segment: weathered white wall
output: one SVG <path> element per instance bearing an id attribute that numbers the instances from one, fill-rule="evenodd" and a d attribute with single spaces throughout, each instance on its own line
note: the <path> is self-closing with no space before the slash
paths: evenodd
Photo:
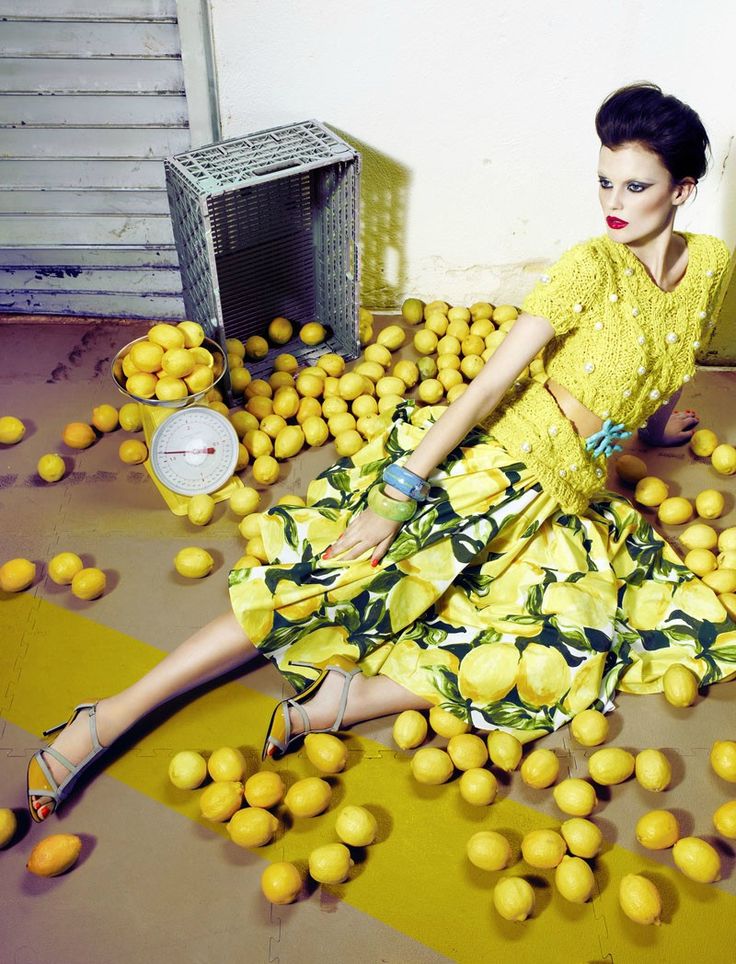
<path id="1" fill-rule="evenodd" d="M 736 28 L 736 7 L 716 0 L 607 0 L 569 0 L 559 5 L 540 0 L 361 0 L 210 0 L 224 138 L 315 117 L 333 127 L 364 151 L 364 220 L 372 232 L 381 234 L 380 254 L 364 265 L 363 302 L 379 306 L 395 305 L 408 293 L 468 303 L 480 296 L 517 302 L 531 285 L 540 263 L 554 258 L 572 243 L 605 230 L 597 200 L 595 110 L 609 91 L 635 80 L 650 79 L 698 109 L 711 137 L 714 163 L 693 204 L 679 215 L 678 228 L 710 232 L 736 243 L 736 159 L 729 153 L 736 126 L 729 71 Z"/>

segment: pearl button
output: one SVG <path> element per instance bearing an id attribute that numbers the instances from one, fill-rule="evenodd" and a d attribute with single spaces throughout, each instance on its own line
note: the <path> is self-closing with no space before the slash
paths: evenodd
<path id="1" fill-rule="evenodd" d="M 648 424 L 647 421 L 645 421 L 638 427 L 642 430 L 646 429 Z"/>
<path id="2" fill-rule="evenodd" d="M 628 266 L 625 270 L 624 268 L 624 274 L 627 276 L 632 276 L 633 274 L 633 269 L 629 267 Z"/>
<path id="3" fill-rule="evenodd" d="M 632 393 L 630 389 L 629 390 L 628 388 L 623 390 L 623 397 L 628 398 L 630 397 Z"/>
<path id="4" fill-rule="evenodd" d="M 616 293 L 613 293 L 609 294 L 609 300 L 612 304 L 618 301 L 618 296 Z"/>
<path id="5" fill-rule="evenodd" d="M 567 471 L 563 468 L 559 470 L 559 473 L 560 477 L 565 478 L 567 474 Z"/>
<path id="6" fill-rule="evenodd" d="M 570 466 L 570 470 L 573 472 L 576 472 L 578 468 L 577 464 L 576 463 L 572 463 Z"/>
<path id="7" fill-rule="evenodd" d="M 640 346 L 645 344 L 646 340 L 645 336 L 641 335 L 639 335 L 637 340 Z"/>
<path id="8" fill-rule="evenodd" d="M 600 417 L 605 420 L 609 418 L 611 413 L 607 410 L 602 412 Z"/>
<path id="9" fill-rule="evenodd" d="M 589 361 L 584 364 L 583 368 L 586 373 L 591 374 L 595 369 L 595 364 Z"/>
<path id="10" fill-rule="evenodd" d="M 699 314 L 699 318 L 704 321 L 707 317 L 707 312 L 705 311 L 700 311 Z"/>
<path id="11" fill-rule="evenodd" d="M 641 376 L 645 375 L 647 370 L 646 370 L 645 366 L 639 366 L 638 370 L 638 374 Z"/>
<path id="12" fill-rule="evenodd" d="M 699 348 L 701 343 L 700 342 L 699 340 L 695 340 L 692 344 L 693 344 L 693 348 L 697 349 Z"/>
<path id="13" fill-rule="evenodd" d="M 713 277 L 714 273 L 714 271 L 710 269 L 709 269 L 705 271 L 706 278 L 707 277 Z"/>
<path id="14" fill-rule="evenodd" d="M 540 276 L 540 281 L 545 284 L 550 282 L 550 276 L 546 274 L 544 274 Z"/>
<path id="15" fill-rule="evenodd" d="M 651 390 L 649 394 L 650 398 L 654 400 L 658 400 L 660 397 L 661 392 L 656 388 Z"/>
<path id="16" fill-rule="evenodd" d="M 715 322 L 713 321 L 709 321 L 706 328 L 711 329 L 715 326 Z"/>
<path id="17" fill-rule="evenodd" d="M 635 308 L 632 308 L 632 316 L 637 317 L 639 314 L 639 310 L 637 307 L 633 307 Z"/>
<path id="18" fill-rule="evenodd" d="M 557 425 L 550 425 L 548 428 L 548 433 L 551 437 L 555 437 L 558 433 L 559 430 Z"/>
<path id="19" fill-rule="evenodd" d="M 573 311 L 576 313 L 580 313 L 584 310 L 582 304 L 576 303 L 578 304 L 573 305 Z"/>
<path id="20" fill-rule="evenodd" d="M 665 337 L 666 342 L 670 344 L 675 344 L 678 340 L 678 335 L 674 332 L 668 332 Z"/>
<path id="21" fill-rule="evenodd" d="M 596 468 L 595 473 L 598 478 L 601 478 L 604 474 L 602 469 L 600 467 Z"/>
<path id="22" fill-rule="evenodd" d="M 689 383 L 691 379 L 691 375 L 686 373 L 683 377 L 683 383 Z"/>
<path id="23" fill-rule="evenodd" d="M 603 328 L 603 323 L 599 321 L 595 323 L 594 328 L 597 331 L 601 331 Z"/>
<path id="24" fill-rule="evenodd" d="M 523 441 L 520 446 L 521 450 L 527 453 L 531 452 L 532 448 L 531 443 L 527 441 Z"/>

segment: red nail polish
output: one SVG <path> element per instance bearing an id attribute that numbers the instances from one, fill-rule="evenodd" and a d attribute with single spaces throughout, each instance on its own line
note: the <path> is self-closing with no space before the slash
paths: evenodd
<path id="1" fill-rule="evenodd" d="M 41 819 L 45 819 L 51 811 L 51 807 L 47 804 L 37 809 L 38 814 Z"/>
<path id="2" fill-rule="evenodd" d="M 375 559 L 372 559 L 371 562 L 371 566 L 375 568 L 379 564 L 379 560 Z"/>

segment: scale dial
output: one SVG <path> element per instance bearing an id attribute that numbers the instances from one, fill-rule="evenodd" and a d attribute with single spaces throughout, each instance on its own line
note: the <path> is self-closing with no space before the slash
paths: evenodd
<path id="1" fill-rule="evenodd" d="M 175 493 L 188 496 L 215 491 L 227 482 L 233 474 L 238 459 L 239 449 L 238 437 L 231 423 L 222 415 L 210 409 L 199 406 L 191 406 L 174 412 L 159 425 L 152 438 L 150 449 L 150 464 L 158 479 Z"/>

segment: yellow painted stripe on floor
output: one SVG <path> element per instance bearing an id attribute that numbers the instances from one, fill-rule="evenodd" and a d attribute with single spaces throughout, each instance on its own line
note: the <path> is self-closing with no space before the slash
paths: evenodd
<path id="1" fill-rule="evenodd" d="M 348 883 L 330 890 L 342 900 L 458 962 L 473 962 L 512 952 L 516 961 L 591 962 L 607 957 L 632 964 L 651 960 L 652 953 L 673 964 L 707 956 L 710 964 L 732 964 L 734 957 L 736 898 L 714 886 L 693 884 L 672 869 L 613 845 L 596 863 L 596 879 L 601 892 L 586 906 L 571 905 L 554 893 L 552 872 L 532 872 L 520 861 L 506 872 L 532 878 L 538 900 L 534 918 L 520 925 L 503 922 L 492 909 L 491 893 L 499 874 L 486 874 L 470 866 L 465 857 L 465 842 L 475 830 L 493 828 L 507 833 L 518 856 L 520 839 L 529 829 L 556 824 L 549 816 L 505 798 L 489 808 L 473 808 L 461 801 L 456 783 L 435 788 L 419 787 L 411 777 L 408 763 L 373 741 L 349 737 L 350 761 L 347 771 L 333 779 L 334 798 L 329 812 L 312 820 L 300 819 L 270 846 L 256 853 L 269 860 L 289 859 L 304 865 L 311 848 L 334 840 L 335 810 L 345 802 L 366 804 L 379 819 L 381 839 L 361 856 Z M 156 648 L 27 594 L 2 602 L 5 642 L 0 651 L 0 678 L 10 681 L 2 696 L 2 717 L 33 733 L 65 717 L 73 703 L 117 690 L 139 676 L 163 656 Z M 105 772 L 136 790 L 223 835 L 225 830 L 199 819 L 197 792 L 178 791 L 167 782 L 166 770 L 169 754 L 181 748 L 213 749 L 226 744 L 247 745 L 252 761 L 273 701 L 238 684 L 227 684 L 187 704 L 110 764 Z M 644 872 L 659 885 L 665 904 L 664 925 L 658 928 L 633 925 L 618 910 L 618 880 L 628 872 Z M 301 755 L 291 755 L 276 766 L 290 780 L 315 772 Z"/>

